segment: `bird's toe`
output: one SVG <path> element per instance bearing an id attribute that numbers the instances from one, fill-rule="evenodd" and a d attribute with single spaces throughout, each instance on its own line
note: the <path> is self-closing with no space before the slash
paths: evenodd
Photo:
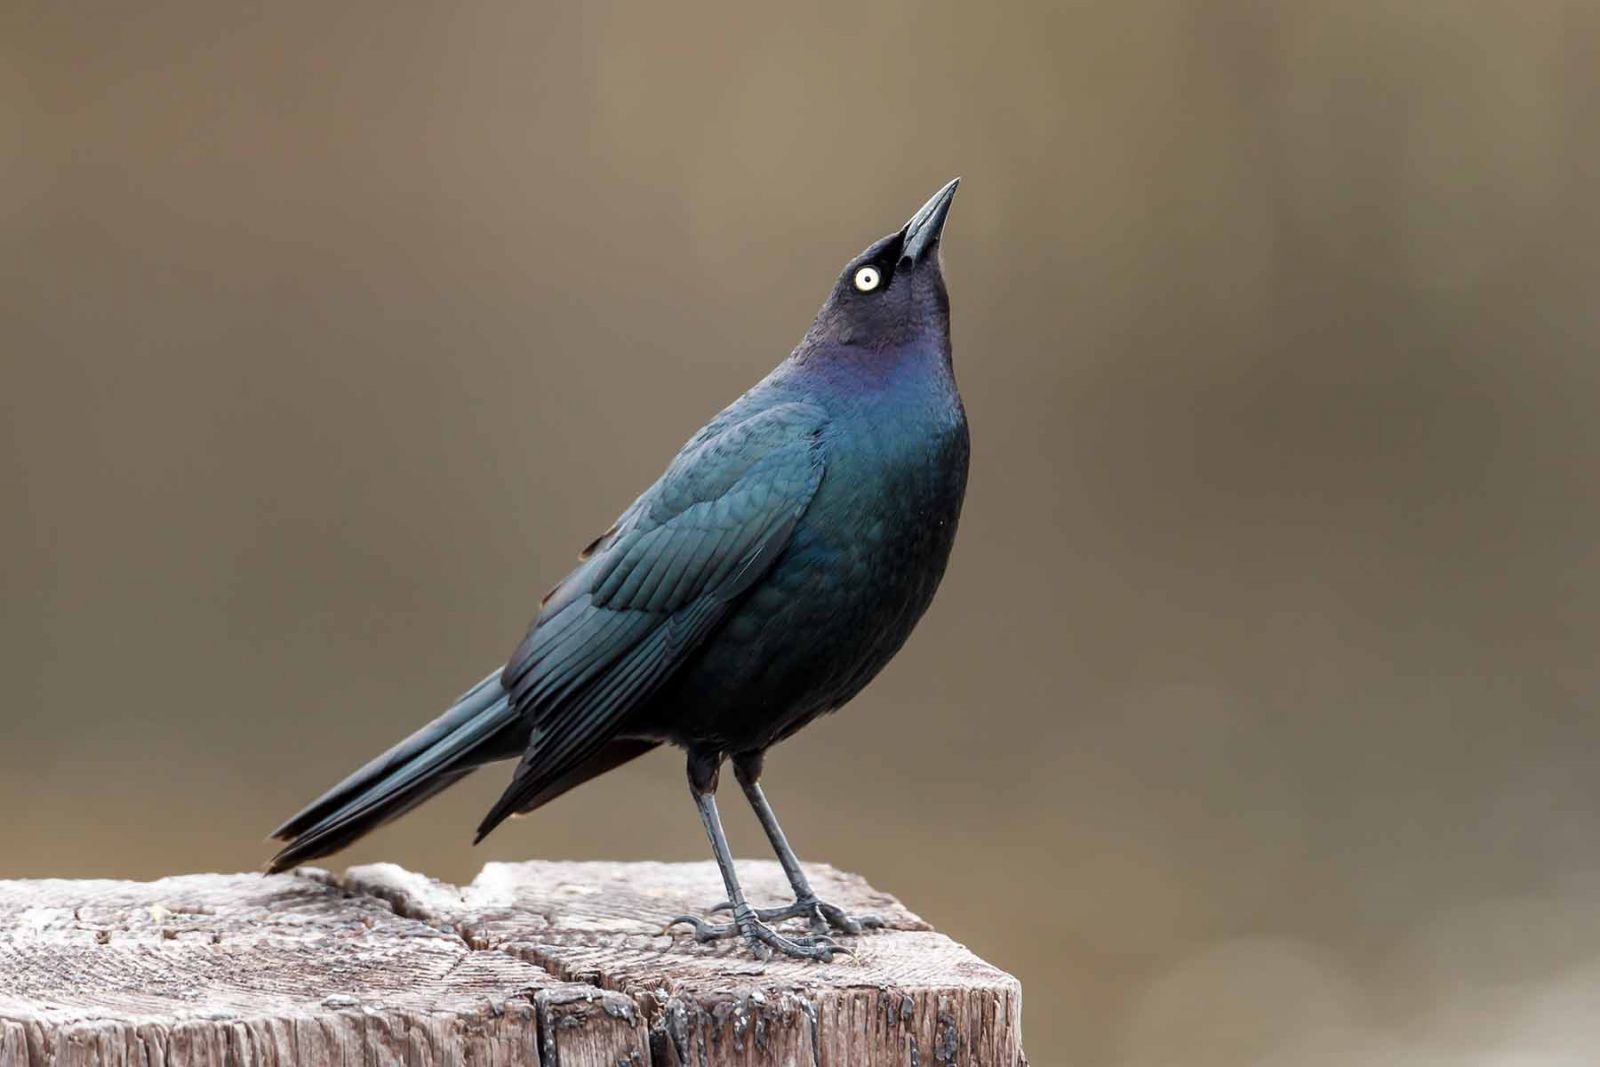
<path id="1" fill-rule="evenodd" d="M 811 921 L 814 928 L 820 924 L 825 927 L 852 935 L 859 935 L 865 930 L 883 928 L 884 920 L 874 915 L 851 916 L 835 905 L 819 901 L 815 904 L 816 914 Z"/>
<path id="2" fill-rule="evenodd" d="M 737 923 L 709 923 L 696 916 L 690 915 L 680 915 L 667 922 L 660 932 L 666 934 L 674 927 L 680 925 L 688 925 L 692 927 L 693 936 L 696 942 L 703 943 L 740 935 L 741 929 Z"/>
<path id="3" fill-rule="evenodd" d="M 819 930 L 814 923 L 812 933 L 804 935 L 785 935 L 771 926 L 769 916 L 779 919 L 813 915 L 817 910 L 815 905 L 797 903 L 783 908 L 758 910 L 746 905 L 739 907 L 720 905 L 712 911 L 734 911 L 734 920 L 726 923 L 712 923 L 693 915 L 678 916 L 662 927 L 663 934 L 680 925 L 690 926 L 695 943 L 706 943 L 738 937 L 742 938 L 752 955 L 763 962 L 776 955 L 829 962 L 837 955 L 851 955 L 851 951 L 827 936 L 826 926 Z"/>

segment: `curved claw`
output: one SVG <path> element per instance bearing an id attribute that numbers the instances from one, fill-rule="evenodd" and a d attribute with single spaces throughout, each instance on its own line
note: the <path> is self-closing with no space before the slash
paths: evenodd
<path id="1" fill-rule="evenodd" d="M 693 927 L 693 935 L 696 941 L 701 943 L 737 935 L 740 931 L 738 923 L 710 924 L 694 915 L 681 915 L 672 919 L 663 926 L 660 933 L 665 934 L 675 926 L 686 923 Z"/>

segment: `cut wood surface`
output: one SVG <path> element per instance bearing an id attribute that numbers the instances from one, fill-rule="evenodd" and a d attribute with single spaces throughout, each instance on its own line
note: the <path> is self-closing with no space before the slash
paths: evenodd
<path id="1" fill-rule="evenodd" d="M 855 953 L 826 964 L 780 959 L 760 963 L 735 941 L 698 945 L 686 929 L 661 930 L 672 915 L 702 912 L 722 896 L 714 864 L 558 863 L 488 864 L 472 884 L 458 888 L 385 864 L 354 868 L 340 878 L 310 868 L 285 875 L 190 875 L 146 883 L 66 880 L 0 881 L 0 1065 L 26 1067 L 332 1064 L 540 1065 L 544 1067 L 958 1065 L 1019 1067 L 1021 986 L 856 877 L 822 865 L 807 868 L 819 896 L 852 912 L 879 914 L 887 928 L 841 941 Z M 741 862 L 740 871 L 753 904 L 787 902 L 789 889 L 775 862 Z"/>

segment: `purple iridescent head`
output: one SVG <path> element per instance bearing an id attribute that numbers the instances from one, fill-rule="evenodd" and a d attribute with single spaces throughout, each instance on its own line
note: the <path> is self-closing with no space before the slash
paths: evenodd
<path id="1" fill-rule="evenodd" d="M 942 230 L 960 179 L 950 181 L 925 203 L 899 231 L 879 239 L 847 264 L 807 333 L 803 346 L 825 345 L 869 349 L 884 349 L 924 340 L 948 347 L 948 299 L 938 254 Z"/>

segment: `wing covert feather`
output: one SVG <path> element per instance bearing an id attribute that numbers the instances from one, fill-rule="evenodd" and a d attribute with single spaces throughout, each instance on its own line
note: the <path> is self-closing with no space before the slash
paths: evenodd
<path id="1" fill-rule="evenodd" d="M 663 682 L 782 551 L 823 478 L 824 464 L 819 439 L 826 415 L 812 404 L 780 404 L 695 438 L 679 454 L 662 477 L 621 516 L 614 527 L 590 546 L 588 556 L 552 593 L 501 677 L 514 706 L 530 725 L 530 742 L 511 784 L 479 828 L 480 837 L 618 734 L 630 713 Z"/>

